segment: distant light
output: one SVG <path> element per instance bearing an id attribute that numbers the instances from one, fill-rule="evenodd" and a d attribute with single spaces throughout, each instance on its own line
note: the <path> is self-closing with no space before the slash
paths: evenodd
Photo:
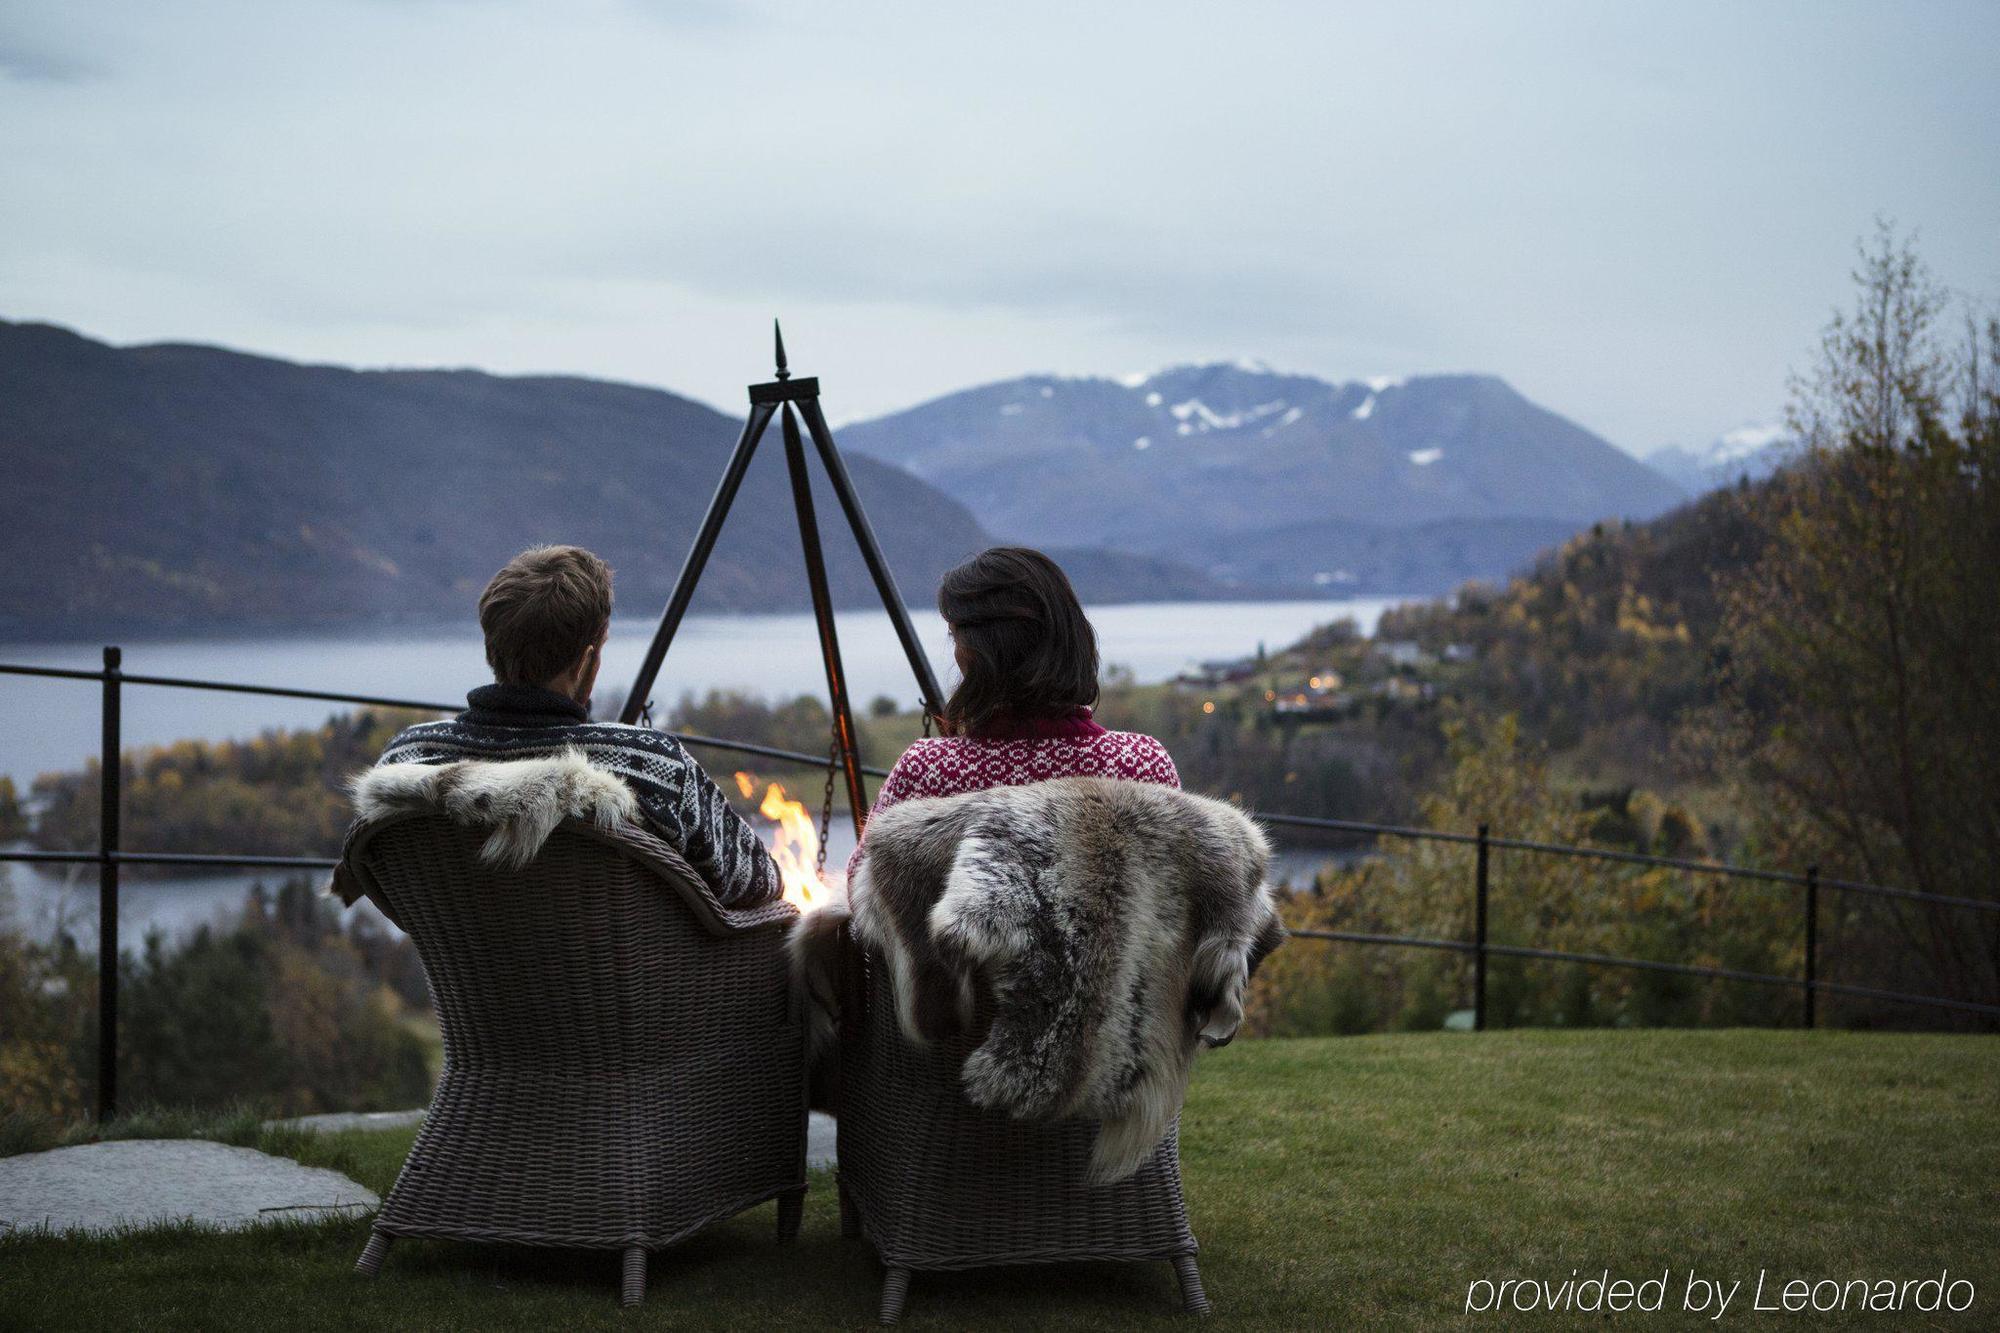
<path id="1" fill-rule="evenodd" d="M 1204 714 L 1213 714 L 1215 711 L 1215 704 L 1212 700 L 1203 702 L 1202 710 Z"/>

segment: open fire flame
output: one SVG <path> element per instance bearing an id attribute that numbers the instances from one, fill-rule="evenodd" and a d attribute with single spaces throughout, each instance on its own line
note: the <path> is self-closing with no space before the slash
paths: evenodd
<path id="1" fill-rule="evenodd" d="M 781 873 L 784 898 L 804 911 L 827 898 L 832 890 L 816 870 L 820 841 L 812 814 L 803 803 L 788 796 L 784 787 L 775 781 L 768 783 L 757 812 L 774 825 L 770 842 L 771 854 Z M 751 773 L 740 771 L 733 774 L 741 796 L 752 798 L 760 781 Z"/>

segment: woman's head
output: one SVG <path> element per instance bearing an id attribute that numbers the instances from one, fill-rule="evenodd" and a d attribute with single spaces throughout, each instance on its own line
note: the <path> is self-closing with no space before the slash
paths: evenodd
<path id="1" fill-rule="evenodd" d="M 1039 551 L 1018 547 L 994 547 L 975 556 L 948 572 L 939 586 L 938 610 L 951 629 L 962 679 L 943 707 L 945 728 L 953 734 L 979 734 L 1001 716 L 1022 719 L 1058 717 L 1095 703 L 1098 696 L 1098 660 L 1095 633 L 1061 568 Z"/>

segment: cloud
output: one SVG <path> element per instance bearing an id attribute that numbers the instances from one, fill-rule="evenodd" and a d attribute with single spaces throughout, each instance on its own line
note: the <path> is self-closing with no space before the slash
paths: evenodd
<path id="1" fill-rule="evenodd" d="M 82 61 L 48 50 L 38 49 L 26 42 L 0 35 L 0 79 L 26 83 L 72 84 L 86 81 L 100 76 L 102 71 Z"/>
<path id="2" fill-rule="evenodd" d="M 725 300 L 893 303 L 942 311 L 970 309 L 1089 320 L 1105 330 L 1146 338 L 1224 338 L 1251 346 L 1260 338 L 1311 334 L 1336 318 L 1347 329 L 1404 337 L 1398 303 L 1374 283 L 1349 277 L 1335 261 L 1300 262 L 1295 252 L 1249 239 L 1202 243 L 1184 230 L 1105 216 L 1022 209 L 1009 217 L 987 214 L 915 217 L 760 208 L 653 217 L 642 230 L 612 220 L 575 238 L 557 262 L 583 280 L 667 282 Z"/>
<path id="3" fill-rule="evenodd" d="M 1985 275 L 2000 178 L 1966 167 L 1994 155 L 2000 98 L 1976 57 L 2000 30 L 2000 7 L 1921 25 L 1884 7 L 1818 25 L 1718 8 L 1468 7 L 1418 21 L 1391 7 L 1059 5 L 779 5 L 763 0 L 215 0 L 0 0 L 1 289 L 11 310 L 86 322 L 113 336 L 195 336 L 361 361 L 435 359 L 658 376 L 737 398 L 736 353 L 710 350 L 718 328 L 759 347 L 773 311 L 843 336 L 819 361 L 883 407 L 964 380 L 966 368 L 1127 371 L 1164 361 L 1250 354 L 1338 375 L 1486 369 L 1615 438 L 1703 437 L 1763 407 L 1838 290 L 1851 232 L 1884 207 L 1925 222 L 1940 272 Z"/>
<path id="4" fill-rule="evenodd" d="M 746 22 L 750 17 L 744 6 L 717 0 L 629 0 L 633 8 L 644 17 L 669 27 L 685 29 L 715 29 L 735 27 Z"/>

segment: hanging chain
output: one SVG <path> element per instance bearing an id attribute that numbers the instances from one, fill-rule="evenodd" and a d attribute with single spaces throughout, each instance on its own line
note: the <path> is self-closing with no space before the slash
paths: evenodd
<path id="1" fill-rule="evenodd" d="M 830 748 L 824 792 L 815 867 L 815 875 L 824 883 L 824 872 L 836 780 L 836 770 L 842 755 L 837 719 Z"/>

